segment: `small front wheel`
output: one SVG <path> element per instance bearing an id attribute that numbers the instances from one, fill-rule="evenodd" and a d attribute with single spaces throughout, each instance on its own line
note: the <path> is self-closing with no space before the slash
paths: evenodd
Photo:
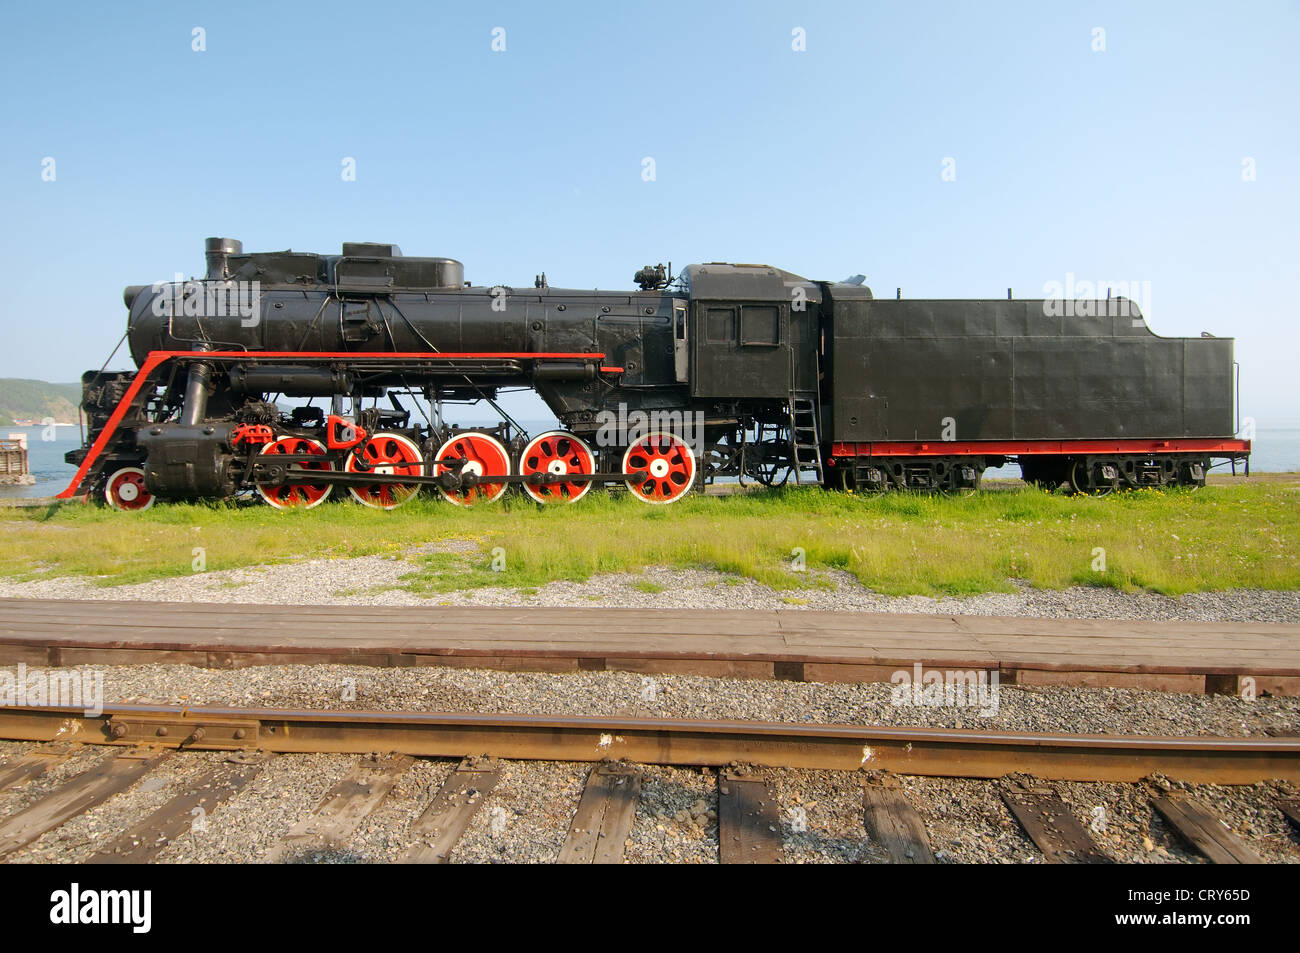
<path id="1" fill-rule="evenodd" d="M 111 474 L 105 484 L 105 499 L 109 506 L 119 510 L 134 512 L 150 508 L 154 503 L 156 498 L 147 489 L 144 472 L 140 467 L 130 466 L 119 469 Z"/>

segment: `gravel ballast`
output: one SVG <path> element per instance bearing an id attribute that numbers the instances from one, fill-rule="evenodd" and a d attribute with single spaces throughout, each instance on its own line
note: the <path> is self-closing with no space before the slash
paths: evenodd
<path id="1" fill-rule="evenodd" d="M 1148 592 L 1127 593 L 1107 588 L 1074 587 L 1062 590 L 1040 590 L 1016 583 L 1014 592 L 959 597 L 885 596 L 865 588 L 851 574 L 835 571 L 809 575 L 821 585 L 781 591 L 743 578 L 714 571 L 653 568 L 639 574 L 604 574 L 581 583 L 558 580 L 533 591 L 488 587 L 424 597 L 405 590 L 401 577 L 417 569 L 417 564 L 395 555 L 311 560 L 285 564 L 209 572 L 122 586 L 100 584 L 108 581 L 64 576 L 18 583 L 0 579 L 0 598 L 88 599 L 288 605 L 395 605 L 514 606 L 823 610 L 1058 618 L 1105 618 L 1121 620 L 1233 622 L 1300 622 L 1300 593 L 1286 590 L 1234 590 L 1189 594 L 1175 598 Z"/>

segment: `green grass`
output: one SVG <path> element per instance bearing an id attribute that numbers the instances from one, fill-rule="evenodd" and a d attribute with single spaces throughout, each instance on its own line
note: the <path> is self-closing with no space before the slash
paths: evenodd
<path id="1" fill-rule="evenodd" d="M 470 511 L 425 496 L 387 514 L 344 502 L 293 513 L 246 505 L 158 505 L 145 513 L 129 514 L 78 504 L 0 512 L 0 575 L 18 580 L 71 575 L 95 576 L 106 586 L 190 574 L 195 547 L 204 547 L 207 571 L 304 559 L 384 555 L 407 558 L 412 569 L 402 584 L 414 592 L 433 593 L 485 586 L 536 588 L 554 580 L 583 581 L 600 572 L 641 572 L 648 567 L 707 568 L 788 591 L 830 584 L 822 570 L 840 569 L 885 594 L 964 594 L 1010 590 L 1015 579 L 1043 588 L 1085 585 L 1175 593 L 1232 588 L 1300 589 L 1300 494 L 1293 485 L 1210 486 L 1198 491 L 1143 491 L 1098 498 L 1072 497 L 1026 489 L 961 496 L 901 495 L 867 496 L 794 489 L 728 496 L 692 497 L 668 507 L 648 507 L 626 496 L 594 492 L 574 506 L 542 508 L 520 496 Z M 802 548 L 809 572 L 794 572 L 792 552 Z M 1105 548 L 1105 571 L 1094 571 L 1095 548 Z M 493 549 L 504 549 L 504 568 L 494 571 Z M 412 553 L 425 545 L 461 551 Z M 652 593 L 662 587 L 645 580 L 637 587 Z"/>

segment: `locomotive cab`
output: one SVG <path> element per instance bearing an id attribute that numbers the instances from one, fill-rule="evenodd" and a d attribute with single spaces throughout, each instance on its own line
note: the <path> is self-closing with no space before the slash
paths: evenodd
<path id="1" fill-rule="evenodd" d="M 820 291 L 817 285 L 791 273 L 764 265 L 712 263 L 688 266 L 683 272 L 683 284 L 691 299 L 690 343 L 692 396 L 702 398 L 763 399 L 787 400 L 797 393 L 815 393 L 817 376 L 815 345 Z"/>

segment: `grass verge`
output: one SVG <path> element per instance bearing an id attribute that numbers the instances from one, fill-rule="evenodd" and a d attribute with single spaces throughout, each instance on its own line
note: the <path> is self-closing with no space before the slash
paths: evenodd
<path id="1" fill-rule="evenodd" d="M 961 496 L 894 494 L 874 497 L 800 489 L 690 498 L 669 507 L 648 507 L 626 496 L 593 492 L 575 506 L 541 508 L 521 496 L 470 511 L 424 496 L 393 512 L 379 512 L 348 502 L 283 513 L 258 504 L 160 505 L 134 515 L 76 503 L 0 512 L 0 575 L 17 581 L 56 576 L 89 576 L 108 586 L 191 574 L 200 563 L 208 571 L 301 560 L 387 554 L 407 558 L 412 568 L 403 585 L 424 594 L 487 586 L 538 587 L 554 580 L 583 581 L 598 573 L 637 572 L 652 566 L 714 569 L 788 591 L 826 583 L 821 574 L 796 571 L 800 561 L 810 570 L 839 569 L 882 594 L 958 595 L 1009 590 L 1014 579 L 1042 588 L 1088 585 L 1171 594 L 1232 588 L 1300 589 L 1300 495 L 1292 484 L 1207 487 L 1198 491 L 1141 491 L 1100 498 L 1072 497 L 1026 489 Z M 450 544 L 463 552 L 418 553 L 418 546 Z"/>

